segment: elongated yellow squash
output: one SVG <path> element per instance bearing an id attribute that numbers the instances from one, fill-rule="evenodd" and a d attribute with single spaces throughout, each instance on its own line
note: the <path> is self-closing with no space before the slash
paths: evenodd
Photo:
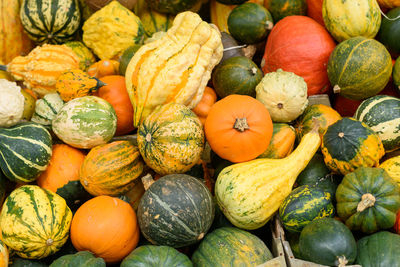
<path id="1" fill-rule="evenodd" d="M 316 128 L 304 135 L 296 149 L 287 157 L 282 159 L 257 159 L 246 162 L 231 165 L 223 169 L 218 176 L 215 186 L 215 192 L 217 203 L 229 221 L 237 227 L 250 230 L 259 228 L 266 224 L 269 220 L 279 208 L 282 202 L 290 193 L 298 175 L 307 165 L 320 146 L 321 140 Z"/>

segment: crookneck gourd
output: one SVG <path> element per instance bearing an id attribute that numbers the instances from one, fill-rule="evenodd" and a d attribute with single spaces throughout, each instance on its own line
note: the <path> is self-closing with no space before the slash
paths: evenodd
<path id="1" fill-rule="evenodd" d="M 307 165 L 320 146 L 321 140 L 316 126 L 312 131 L 304 135 L 296 149 L 287 157 L 282 159 L 257 159 L 246 162 L 231 165 L 223 169 L 218 176 L 215 186 L 215 194 L 217 202 L 224 214 L 229 220 L 233 224 L 237 227 L 250 230 L 259 228 L 266 224 L 268 221 L 279 208 L 284 199 L 290 194 L 293 185 L 298 175 Z"/>
<path id="2" fill-rule="evenodd" d="M 215 65 L 221 60 L 223 53 L 223 49 L 220 32 L 214 27 L 201 19 L 199 15 L 190 11 L 179 13 L 174 20 L 173 25 L 162 38 L 144 45 L 135 53 L 128 66 L 126 73 L 126 84 L 129 95 L 134 108 L 134 124 L 137 128 L 139 124 L 156 106 L 172 102 L 183 104 L 191 108 L 195 107 L 202 97 L 204 90 L 211 75 L 211 72 Z"/>

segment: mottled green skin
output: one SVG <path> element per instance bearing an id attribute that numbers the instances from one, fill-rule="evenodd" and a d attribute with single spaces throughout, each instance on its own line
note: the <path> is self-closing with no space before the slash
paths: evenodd
<path id="1" fill-rule="evenodd" d="M 267 0 L 264 2 L 268 2 L 268 4 L 267 8 L 271 14 L 274 22 L 275 24 L 280 20 L 287 16 L 297 15 L 301 15 L 306 16 L 307 14 L 307 2 L 304 0 Z"/>
<path id="2" fill-rule="evenodd" d="M 356 262 L 364 267 L 400 267 L 400 235 L 392 233 L 386 231 L 383 231 L 367 236 L 361 239 L 357 242 L 357 246 L 358 250 Z"/>
<path id="3" fill-rule="evenodd" d="M 23 122 L 12 127 L 0 129 L 0 167 L 6 177 L 12 181 L 19 182 L 29 182 L 33 181 L 46 169 L 51 157 L 52 139 L 48 130 L 43 126 L 37 123 L 31 122 Z"/>
<path id="4" fill-rule="evenodd" d="M 154 182 L 141 198 L 137 212 L 139 225 L 142 233 L 153 244 L 170 246 L 177 248 L 193 244 L 201 240 L 205 235 L 209 229 L 213 221 L 214 215 L 214 206 L 211 194 L 205 185 L 197 179 L 188 175 L 180 174 L 167 175 Z"/>
<path id="5" fill-rule="evenodd" d="M 373 39 L 368 39 L 364 37 L 353 37 L 337 45 L 330 56 L 327 69 L 330 82 L 333 86 L 340 86 L 340 96 L 354 100 L 361 100 L 375 95 L 384 89 L 390 78 L 392 71 L 392 62 L 391 57 L 384 45 Z"/>
<path id="6" fill-rule="evenodd" d="M 264 7 L 258 4 L 249 2 L 250 3 L 245 3 L 234 8 L 229 15 L 227 23 L 230 34 L 238 41 L 245 44 L 254 44 L 265 40 L 273 26 L 273 19 L 269 11 Z"/>
<path id="7" fill-rule="evenodd" d="M 39 261 L 34 260 L 30 260 L 21 258 L 14 258 L 13 261 L 13 263 L 8 266 L 13 267 L 47 267 L 48 265 Z"/>
<path id="8" fill-rule="evenodd" d="M 189 10 L 196 5 L 199 1 L 200 0 L 147 0 L 148 5 L 153 9 L 161 13 L 177 14 L 181 12 Z"/>
<path id="9" fill-rule="evenodd" d="M 293 190 L 285 199 L 280 206 L 279 211 L 279 215 L 283 225 L 287 231 L 296 232 L 300 232 L 308 224 L 312 221 L 317 219 L 334 216 L 334 208 L 330 193 L 326 192 L 322 189 L 307 185 L 303 185 Z"/>
<path id="10" fill-rule="evenodd" d="M 233 227 L 223 227 L 215 230 L 207 235 L 193 254 L 192 259 L 194 266 L 199 267 L 245 267 L 256 266 L 265 262 L 273 258 L 272 254 L 262 240 L 256 236 L 246 231 Z"/>
<path id="11" fill-rule="evenodd" d="M 363 101 L 358 107 L 354 115 L 356 119 L 363 122 L 378 134 L 382 141 L 386 152 L 395 150 L 400 148 L 400 98 L 384 95 L 377 95 Z"/>
<path id="12" fill-rule="evenodd" d="M 395 62 L 393 69 L 393 81 L 395 85 L 398 92 L 400 93 L 400 57 L 398 57 Z"/>
<path id="13" fill-rule="evenodd" d="M 50 264 L 49 267 L 100 267 L 104 267 L 106 266 L 105 261 L 101 258 L 96 258 L 91 252 L 87 251 L 81 251 L 74 254 L 65 255 L 59 258 Z"/>
<path id="14" fill-rule="evenodd" d="M 398 57 L 400 54 L 400 43 L 398 37 L 400 34 L 400 19 L 393 20 L 389 20 L 382 16 L 382 21 L 381 26 L 378 33 L 377 38 L 382 44 L 384 44 L 393 57 Z M 386 15 L 391 19 L 397 18 L 400 14 L 400 6 L 390 10 Z"/>
<path id="15" fill-rule="evenodd" d="M 120 267 L 150 267 L 154 266 L 161 267 L 192 267 L 193 265 L 189 258 L 184 254 L 171 247 L 165 246 L 144 245 L 137 248 L 130 253 L 121 263 Z"/>
<path id="16" fill-rule="evenodd" d="M 212 74 L 212 82 L 217 95 L 221 98 L 225 97 L 232 94 L 247 95 L 254 97 L 256 96 L 255 88 L 260 82 L 263 76 L 262 72 L 254 62 L 250 59 L 246 57 L 242 56 L 238 56 L 227 59 L 215 68 Z"/>
<path id="17" fill-rule="evenodd" d="M 346 175 L 338 187 L 336 192 L 337 208 L 337 214 L 346 224 L 352 230 L 358 230 L 368 234 L 373 233 L 381 229 L 386 229 L 390 228 L 395 224 L 397 211 L 400 209 L 400 189 L 395 180 L 391 178 L 384 169 L 378 168 L 360 167 L 355 171 Z M 368 193 L 372 194 L 376 200 L 373 206 L 366 209 L 360 212 L 356 208 L 361 201 L 363 195 Z"/>
<path id="18" fill-rule="evenodd" d="M 350 230 L 341 222 L 333 218 L 322 218 L 314 221 L 307 225 L 301 232 L 299 242 L 300 252 L 303 259 L 324 265 L 333 266 L 339 266 L 339 257 L 345 257 L 349 265 L 355 261 L 357 252 L 356 242 Z"/>

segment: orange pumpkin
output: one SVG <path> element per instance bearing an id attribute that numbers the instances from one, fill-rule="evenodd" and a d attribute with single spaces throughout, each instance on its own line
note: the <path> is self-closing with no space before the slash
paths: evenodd
<path id="1" fill-rule="evenodd" d="M 118 198 L 107 196 L 98 196 L 84 203 L 76 212 L 71 223 L 70 235 L 73 246 L 79 251 L 90 251 L 98 257 L 102 258 L 108 263 L 116 263 L 120 261 L 130 253 L 137 246 L 139 238 L 139 229 L 136 215 L 132 207 L 126 202 Z"/>
<path id="2" fill-rule="evenodd" d="M 100 88 L 97 93 L 98 96 L 104 99 L 112 105 L 116 113 L 117 117 L 117 127 L 115 135 L 118 136 L 126 134 L 130 132 L 134 129 L 133 122 L 133 115 L 134 113 L 132 105 L 128 95 L 125 83 L 125 77 L 118 75 L 113 75 L 100 78 L 101 81 L 107 85 Z"/>
<path id="3" fill-rule="evenodd" d="M 211 108 L 205 123 L 205 132 L 207 140 L 212 150 L 219 156 L 232 162 L 242 162 L 254 159 L 266 150 L 271 140 L 273 129 L 272 121 L 268 111 L 262 103 L 254 98 L 246 95 L 238 95 L 232 94 L 216 102 Z"/>
<path id="4" fill-rule="evenodd" d="M 94 77 L 99 78 L 110 75 L 115 75 L 119 74 L 119 62 L 115 60 L 101 60 L 91 65 L 87 71 L 90 76 Z"/>
<path id="5" fill-rule="evenodd" d="M 210 87 L 206 87 L 204 91 L 202 99 L 200 101 L 192 110 L 199 118 L 202 124 L 204 125 L 207 117 L 212 105 L 216 102 L 217 98 L 216 92 L 211 88 Z"/>

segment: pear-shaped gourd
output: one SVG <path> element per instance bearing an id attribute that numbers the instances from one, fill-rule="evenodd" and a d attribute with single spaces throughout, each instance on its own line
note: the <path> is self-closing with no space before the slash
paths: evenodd
<path id="1" fill-rule="evenodd" d="M 266 224 L 268 221 L 279 208 L 284 199 L 290 194 L 293 185 L 298 175 L 307 165 L 320 146 L 321 140 L 316 126 L 312 131 L 303 136 L 298 146 L 288 157 L 281 159 L 257 159 L 242 163 L 234 164 L 224 168 L 218 176 L 215 186 L 215 195 L 219 206 L 231 223 L 240 228 L 251 230 L 259 228 Z"/>

